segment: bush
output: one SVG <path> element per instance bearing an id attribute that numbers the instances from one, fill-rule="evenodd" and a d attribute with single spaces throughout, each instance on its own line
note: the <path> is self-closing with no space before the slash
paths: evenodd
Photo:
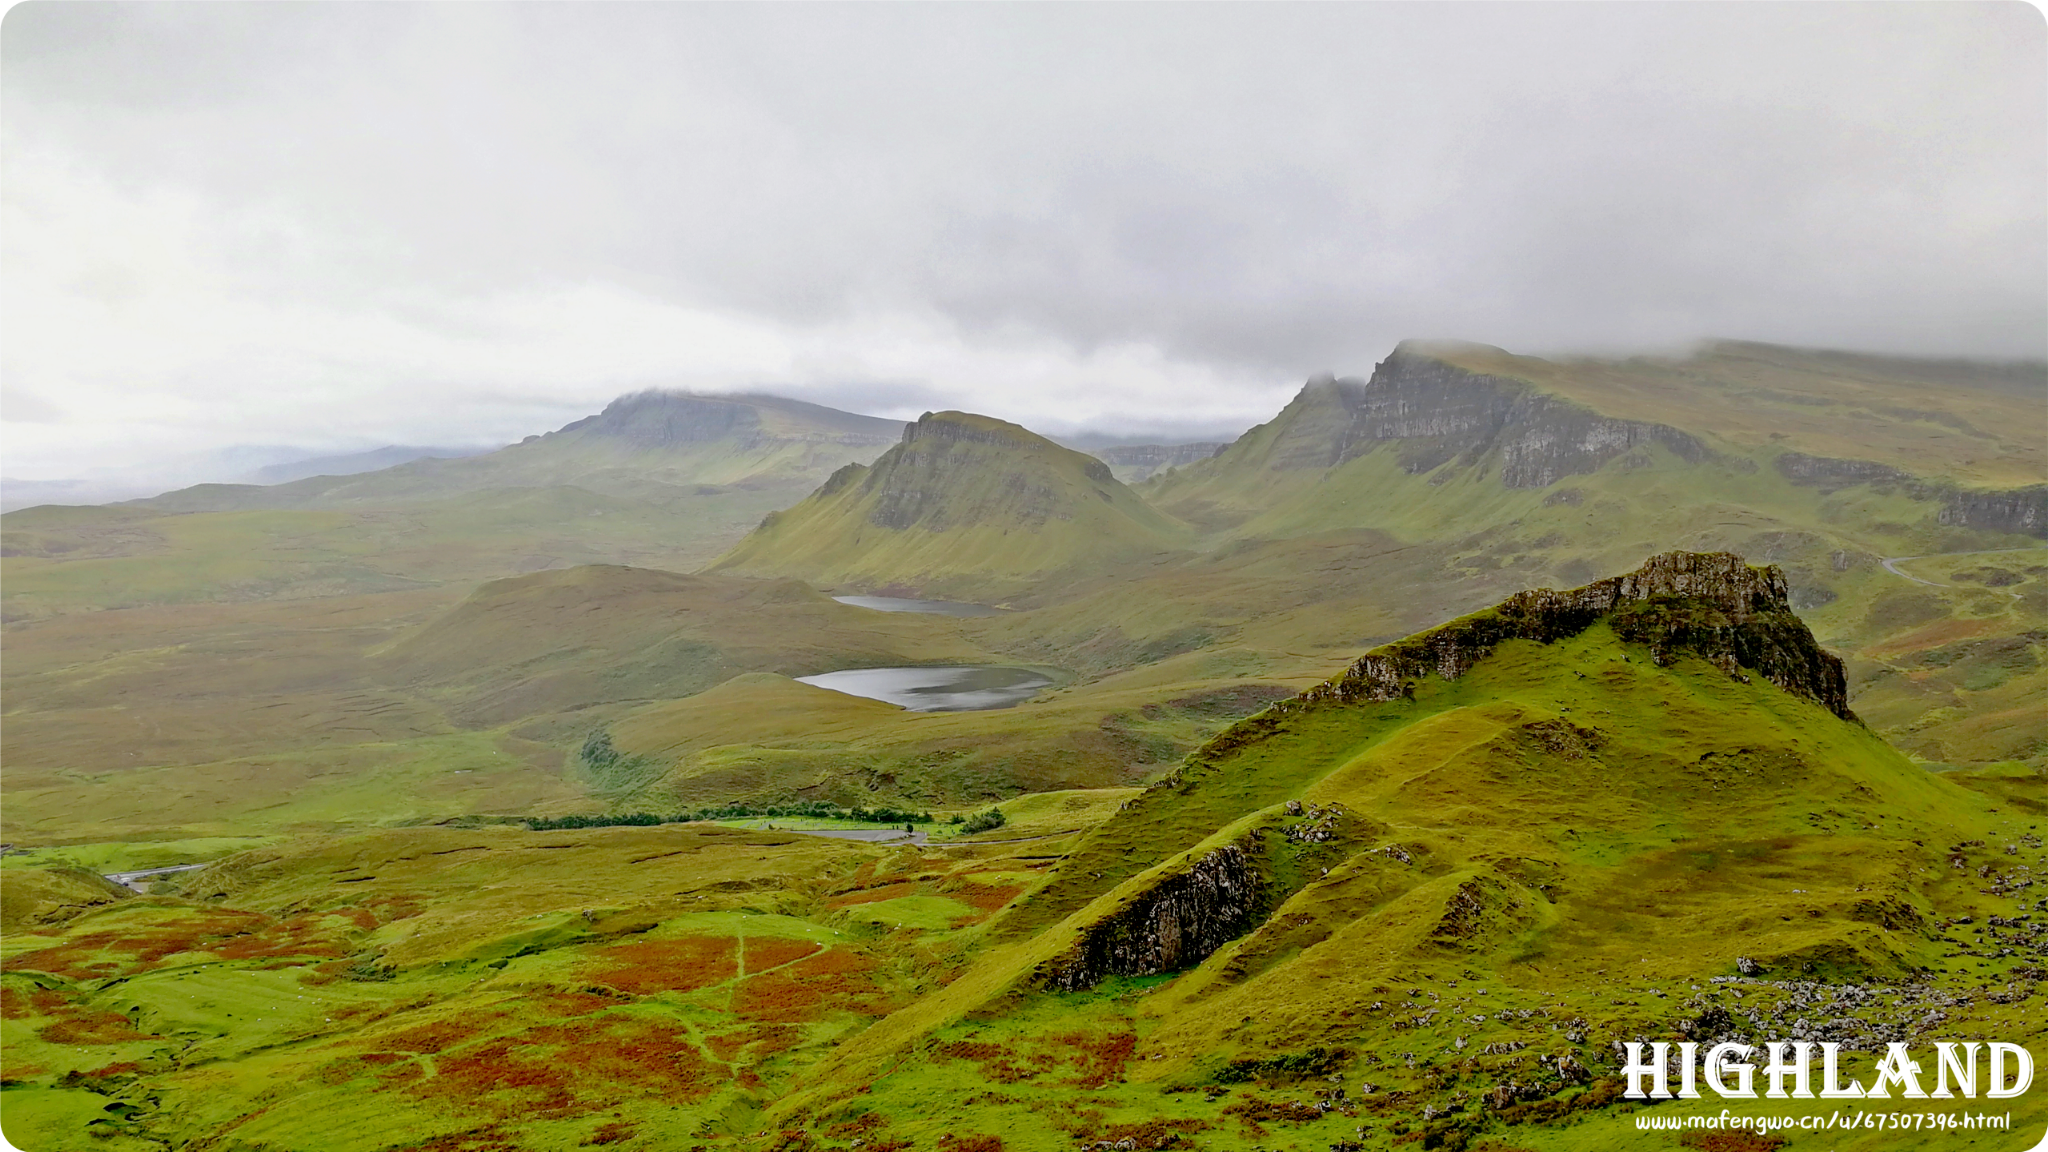
<path id="1" fill-rule="evenodd" d="M 961 835 L 970 835 L 999 828 L 1008 822 L 999 808 L 993 807 L 966 818 L 960 825 Z"/>

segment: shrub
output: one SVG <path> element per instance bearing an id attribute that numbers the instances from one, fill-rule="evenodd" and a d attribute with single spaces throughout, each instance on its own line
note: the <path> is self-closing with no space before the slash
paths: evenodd
<path id="1" fill-rule="evenodd" d="M 999 808 L 993 807 L 968 817 L 960 825 L 961 835 L 970 835 L 999 828 L 1008 822 Z"/>

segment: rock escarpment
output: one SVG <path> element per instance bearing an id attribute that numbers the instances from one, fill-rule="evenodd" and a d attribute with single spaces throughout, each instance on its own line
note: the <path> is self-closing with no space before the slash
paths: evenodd
<path id="1" fill-rule="evenodd" d="M 1415 475 L 1455 460 L 1471 466 L 1491 457 L 1497 461 L 1501 483 L 1508 488 L 1545 487 L 1566 476 L 1595 472 L 1614 459 L 1658 444 L 1686 461 L 1704 461 L 1712 455 L 1699 439 L 1667 425 L 1612 418 L 1519 381 L 1473 373 L 1404 346 L 1379 365 L 1369 381 L 1322 376 L 1311 380 L 1280 418 L 1287 425 L 1269 451 L 1268 466 L 1285 471 L 1333 467 L 1388 443 L 1399 443 L 1403 469 Z"/>
<path id="2" fill-rule="evenodd" d="M 2048 538 L 2048 485 L 2006 491 L 1958 491 L 1949 493 L 1937 518 L 1940 524 Z"/>
<path id="3" fill-rule="evenodd" d="M 1183 872 L 1168 876 L 1117 913 L 1086 928 L 1081 942 L 1040 974 L 1040 985 L 1062 991 L 1082 991 L 1113 975 L 1150 975 L 1192 967 L 1229 941 L 1247 933 L 1261 921 L 1261 881 L 1249 853 L 1240 845 L 1232 843 L 1207 854 Z"/>
<path id="4" fill-rule="evenodd" d="M 1129 445 L 1095 449 L 1089 453 L 1112 467 L 1120 479 L 1127 483 L 1136 483 L 1160 471 L 1212 458 L 1229 446 L 1223 443 L 1208 442 L 1170 445 Z"/>
<path id="5" fill-rule="evenodd" d="M 1497 606 L 1367 653 L 1342 675 L 1303 694 L 1301 700 L 1384 701 L 1412 695 L 1414 681 L 1427 674 L 1455 680 L 1506 639 L 1528 639 L 1546 643 L 1575 636 L 1605 617 L 1623 640 L 1647 645 L 1659 666 L 1684 655 L 1699 656 L 1734 676 L 1743 667 L 1753 668 L 1781 688 L 1807 698 L 1845 719 L 1856 719 L 1849 708 L 1842 660 L 1822 649 L 1792 610 L 1786 576 L 1777 566 L 1753 567 L 1734 554 L 1672 552 L 1653 557 L 1635 572 L 1565 591 L 1540 589 L 1518 593 Z"/>
<path id="6" fill-rule="evenodd" d="M 1921 480 L 1895 467 L 1868 461 L 1820 457 L 1787 451 L 1775 459 L 1778 472 L 1794 483 L 1832 491 L 1859 485 L 1898 486 L 1912 499 L 1941 502 L 1935 520 L 1941 525 L 2048 538 L 2048 484 L 2008 490 L 1961 489 L 1951 484 Z"/>

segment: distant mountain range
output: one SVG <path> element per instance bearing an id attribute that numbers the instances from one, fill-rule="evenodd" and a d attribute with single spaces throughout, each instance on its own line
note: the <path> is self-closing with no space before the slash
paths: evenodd
<path id="1" fill-rule="evenodd" d="M 360 452 L 341 454 L 295 447 L 242 445 L 184 456 L 144 468 L 100 468 L 78 477 L 53 480 L 0 479 L 0 512 L 46 504 L 92 505 L 145 498 L 195 483 L 277 484 L 316 475 L 347 475 L 386 468 L 426 457 L 456 458 L 491 451 L 488 447 L 449 447 L 387 446 Z"/>
<path id="2" fill-rule="evenodd" d="M 182 512 L 270 508 L 332 508 L 435 500 L 484 490 L 570 486 L 629 500 L 715 494 L 722 489 L 809 488 L 846 462 L 872 459 L 901 432 L 899 423 L 771 396 L 710 397 L 648 391 L 616 399 L 601 412 L 493 452 L 456 459 L 420 459 L 381 470 L 342 476 L 316 476 L 276 485 L 201 485 L 140 502 L 149 507 Z"/>

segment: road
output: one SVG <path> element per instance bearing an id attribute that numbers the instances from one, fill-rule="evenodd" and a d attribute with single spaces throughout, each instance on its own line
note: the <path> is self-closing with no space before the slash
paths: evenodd
<path id="1" fill-rule="evenodd" d="M 1902 571 L 1896 565 L 1901 562 L 1930 558 L 1937 556 L 1961 556 L 2033 552 L 2048 552 L 2048 549 L 2030 547 L 2026 548 L 1969 551 L 1963 552 L 1930 554 L 1885 558 L 1880 561 L 1885 569 L 1895 575 L 1916 583 L 1934 587 L 1953 587 L 1953 586 L 1923 579 Z M 2016 597 L 2017 593 L 2010 593 Z"/>
<path id="2" fill-rule="evenodd" d="M 199 869 L 205 864 L 186 864 L 158 868 L 105 874 L 106 879 L 130 888 L 139 893 L 146 891 L 138 882 L 145 879 L 163 875 Z"/>

